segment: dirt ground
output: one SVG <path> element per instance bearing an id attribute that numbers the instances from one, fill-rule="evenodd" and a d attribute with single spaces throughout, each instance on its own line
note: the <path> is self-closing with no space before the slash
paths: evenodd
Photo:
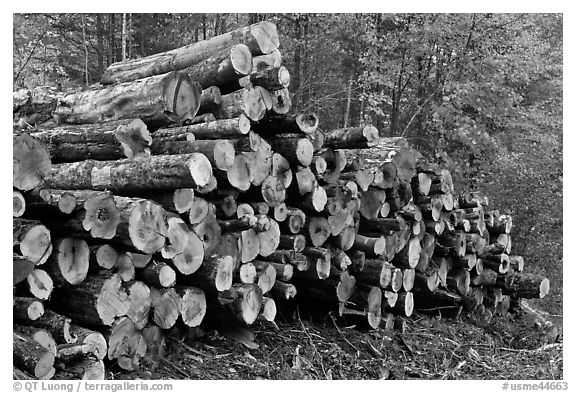
<path id="1" fill-rule="evenodd" d="M 481 379 L 561 379 L 563 375 L 563 351 L 561 321 L 555 320 L 558 330 L 553 332 L 539 326 L 531 315 L 521 314 L 514 316 L 493 316 L 486 312 L 479 312 L 455 318 L 416 314 L 406 321 L 406 331 L 365 330 L 349 321 L 344 321 L 329 313 L 319 316 L 297 310 L 288 318 L 281 318 L 276 326 L 266 322 L 258 322 L 248 330 L 244 328 L 223 330 L 190 331 L 187 338 L 177 335 L 167 337 L 167 356 L 155 361 L 146 358 L 141 371 L 126 373 L 113 364 L 109 369 L 109 379 L 245 379 L 249 380 L 336 379 L 358 380 L 363 379 Z"/>

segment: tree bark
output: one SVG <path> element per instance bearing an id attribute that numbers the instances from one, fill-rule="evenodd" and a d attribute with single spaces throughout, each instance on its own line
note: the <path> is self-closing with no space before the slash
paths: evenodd
<path id="1" fill-rule="evenodd" d="M 216 36 L 210 39 L 194 43 L 166 52 L 156 54 L 143 58 L 130 60 L 113 64 L 107 69 L 101 79 L 101 83 L 106 84 L 128 81 L 182 69 L 191 66 L 232 45 L 241 43 L 246 45 L 250 48 L 250 52 L 255 55 L 268 54 L 276 50 L 279 44 L 276 26 L 269 22 L 261 22 L 250 26 L 243 27 L 228 33 Z"/>
<path id="2" fill-rule="evenodd" d="M 114 85 L 100 89 L 92 89 L 65 96 L 59 101 L 54 113 L 55 118 L 62 123 L 80 124 L 91 123 L 100 123 L 115 120 L 139 118 L 149 126 L 156 127 L 194 117 L 199 107 L 202 90 L 199 84 L 190 80 L 187 75 L 179 72 L 172 72 L 164 75 L 151 76 L 146 78 Z"/>
<path id="3" fill-rule="evenodd" d="M 227 119 L 239 117 L 240 115 L 244 115 L 252 121 L 258 121 L 262 119 L 266 112 L 266 106 L 261 94 L 258 90 L 250 87 L 248 87 L 229 94 L 227 94 L 222 96 L 222 102 L 219 109 L 215 114 L 217 119 Z"/>
<path id="4" fill-rule="evenodd" d="M 53 375 L 54 371 L 54 365 L 55 355 L 46 349 L 29 337 L 20 335 L 15 332 L 13 334 L 13 361 L 15 366 L 30 374 L 34 377 L 40 379 L 44 379 L 48 376 Z"/>

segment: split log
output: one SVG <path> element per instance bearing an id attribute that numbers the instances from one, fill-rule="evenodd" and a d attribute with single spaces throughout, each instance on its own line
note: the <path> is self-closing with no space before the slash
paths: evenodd
<path id="1" fill-rule="evenodd" d="M 78 322 L 91 325 L 100 326 L 105 325 L 110 326 L 116 317 L 124 316 L 128 310 L 129 306 L 129 300 L 127 294 L 121 287 L 122 281 L 118 275 L 107 272 L 96 275 L 89 275 L 84 281 L 82 285 L 67 288 L 61 292 L 55 293 L 55 298 L 52 304 L 56 311 L 60 312 Z"/>
<path id="2" fill-rule="evenodd" d="M 45 379 L 50 377 L 54 372 L 54 367 L 55 355 L 46 349 L 29 337 L 22 336 L 14 332 L 13 335 L 13 362 L 15 366 L 30 374 L 34 377 L 40 379 Z"/>
<path id="3" fill-rule="evenodd" d="M 276 26 L 272 23 L 265 21 L 237 29 L 236 30 L 166 52 L 155 54 L 144 58 L 127 60 L 110 65 L 102 76 L 101 83 L 107 84 L 133 80 L 177 70 L 183 69 L 198 63 L 219 51 L 236 44 L 246 44 L 253 55 L 269 54 L 276 50 L 279 44 Z"/>
<path id="4" fill-rule="evenodd" d="M 207 157 L 199 153 L 178 155 L 160 156 L 112 161 L 98 161 L 88 160 L 76 163 L 66 163 L 54 165 L 51 174 L 45 180 L 44 186 L 47 188 L 80 190 L 84 189 L 101 190 L 108 190 L 118 195 L 166 189 L 192 188 L 203 187 L 209 184 L 212 177 L 212 167 Z"/>
<path id="5" fill-rule="evenodd" d="M 153 141 L 144 122 L 139 119 L 127 119 L 97 124 L 63 126 L 34 132 L 29 134 L 43 143 L 48 149 L 52 163 L 57 163 L 81 161 L 86 159 L 105 160 L 111 160 L 141 156 L 149 156 L 150 152 L 149 147 Z"/>
<path id="6" fill-rule="evenodd" d="M 222 86 L 234 81 L 243 76 L 249 74 L 252 70 L 252 56 L 248 47 L 243 44 L 237 44 L 221 50 L 213 54 L 209 57 L 183 70 L 191 79 L 197 81 L 204 90 L 210 86 Z"/>
<path id="7" fill-rule="evenodd" d="M 150 126 L 156 127 L 172 122 L 176 122 L 195 115 L 199 107 L 202 90 L 199 84 L 191 80 L 186 74 L 175 71 L 167 74 L 157 75 L 122 83 L 99 89 L 91 89 L 65 96 L 59 100 L 53 116 L 61 123 L 81 124 L 90 123 L 100 123 L 108 121 L 139 118 Z"/>
<path id="8" fill-rule="evenodd" d="M 38 221 L 19 218 L 13 218 L 13 248 L 19 252 L 23 257 L 36 265 L 41 265 L 47 261 L 52 252 L 52 248 L 50 231 Z"/>
<path id="9" fill-rule="evenodd" d="M 367 126 L 363 127 L 351 127 L 338 129 L 325 132 L 324 145 L 336 149 L 344 149 L 367 148 L 373 147 L 377 145 L 379 141 L 379 134 L 377 129 L 372 126 Z"/>
<path id="10" fill-rule="evenodd" d="M 222 96 L 222 102 L 219 109 L 215 114 L 217 119 L 225 119 L 236 118 L 242 115 L 244 115 L 252 121 L 258 121 L 262 119 L 266 112 L 266 107 L 265 102 L 259 90 L 251 87 L 248 87 Z"/>
<path id="11" fill-rule="evenodd" d="M 84 240 L 72 238 L 62 238 L 54 240 L 54 251 L 51 255 L 46 265 L 47 270 L 56 284 L 61 286 L 64 285 L 78 285 L 83 282 L 87 275 L 89 269 L 90 251 L 88 246 Z"/>
<path id="12" fill-rule="evenodd" d="M 43 303 L 39 300 L 34 298 L 14 296 L 13 299 L 13 316 L 14 320 L 22 321 L 25 323 L 29 321 L 35 321 L 39 319 L 43 315 L 45 311 Z"/>
<path id="13" fill-rule="evenodd" d="M 27 134 L 21 134 L 23 135 L 13 136 L 13 185 L 17 190 L 27 191 L 37 187 L 45 177 L 49 175 L 52 168 L 49 151 L 41 142 Z"/>

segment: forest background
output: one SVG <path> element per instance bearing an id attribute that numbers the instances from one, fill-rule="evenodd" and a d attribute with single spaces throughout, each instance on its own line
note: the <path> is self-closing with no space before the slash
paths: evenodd
<path id="1" fill-rule="evenodd" d="M 313 111 L 320 117 L 322 130 L 373 123 L 383 136 L 405 136 L 412 146 L 451 170 L 458 190 L 479 190 L 490 197 L 490 206 L 514 216 L 513 253 L 525 256 L 530 271 L 543 271 L 552 281 L 550 296 L 538 302 L 538 307 L 562 316 L 563 176 L 563 16 L 557 14 L 337 14 L 69 14 L 13 14 L 13 90 L 46 85 L 64 89 L 97 83 L 108 65 L 124 59 L 142 57 L 206 39 L 261 20 L 271 20 L 278 26 L 283 62 L 291 74 L 290 90 L 294 111 Z"/>

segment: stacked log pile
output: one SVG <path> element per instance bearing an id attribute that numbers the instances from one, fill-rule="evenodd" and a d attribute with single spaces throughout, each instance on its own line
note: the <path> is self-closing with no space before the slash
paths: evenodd
<path id="1" fill-rule="evenodd" d="M 295 301 L 330 305 L 342 315 L 374 328 L 402 326 L 394 316 L 410 316 L 414 310 L 441 312 L 471 311 L 481 305 L 502 314 L 523 298 L 545 297 L 550 287 L 547 278 L 523 272 L 523 258 L 510 255 L 512 217 L 489 210 L 487 200 L 478 194 L 455 192 L 449 172 L 429 163 L 402 138 L 381 138 L 377 129 L 368 125 L 320 132 L 315 114 L 290 112 L 289 71 L 282 65 L 276 26 L 263 22 L 169 52 L 110 65 L 99 86 L 70 94 L 58 93 L 56 105 L 48 106 L 53 120 L 45 123 L 46 104 L 36 114 L 30 94 L 15 93 L 14 113 L 27 113 L 26 124 L 37 118 L 36 128 L 14 134 L 14 242 L 14 363 L 18 373 L 37 378 L 104 378 L 104 362 L 115 361 L 124 370 L 136 370 L 145 357 L 155 358 L 165 354 L 164 335 L 208 324 L 249 325 L 259 320 L 273 323 L 277 305 Z M 375 160 L 360 159 L 356 149 L 368 150 Z"/>

